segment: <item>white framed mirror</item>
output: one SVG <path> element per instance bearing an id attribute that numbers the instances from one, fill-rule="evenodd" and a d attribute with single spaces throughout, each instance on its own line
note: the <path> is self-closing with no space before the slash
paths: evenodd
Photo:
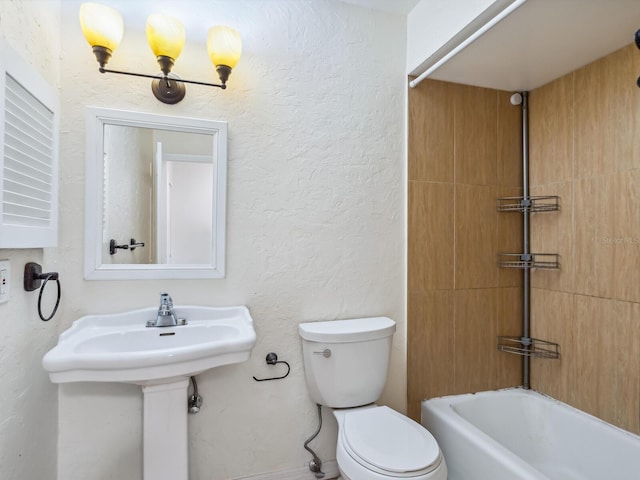
<path id="1" fill-rule="evenodd" d="M 212 278 L 223 278 L 225 273 L 227 122 L 88 107 L 86 133 L 85 278 L 91 280 Z"/>

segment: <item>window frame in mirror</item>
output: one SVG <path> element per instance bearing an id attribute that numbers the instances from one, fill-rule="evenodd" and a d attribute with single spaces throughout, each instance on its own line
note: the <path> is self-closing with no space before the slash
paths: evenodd
<path id="1" fill-rule="evenodd" d="M 87 280 L 177 279 L 225 278 L 226 226 L 227 135 L 227 122 L 193 118 L 169 116 L 139 112 L 92 107 L 87 107 L 86 124 L 85 235 L 85 250 L 84 275 Z M 212 227 L 211 263 L 203 264 L 104 264 L 102 260 L 103 250 L 102 240 L 103 230 L 105 170 L 104 165 L 104 139 L 105 125 L 113 125 L 176 131 L 212 135 L 213 154 L 216 160 L 215 164 Z"/>

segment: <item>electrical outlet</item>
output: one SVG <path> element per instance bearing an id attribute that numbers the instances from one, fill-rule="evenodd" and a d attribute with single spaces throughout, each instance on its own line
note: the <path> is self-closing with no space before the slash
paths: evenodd
<path id="1" fill-rule="evenodd" d="M 0 260 L 0 303 L 8 302 L 10 293 L 10 260 Z"/>

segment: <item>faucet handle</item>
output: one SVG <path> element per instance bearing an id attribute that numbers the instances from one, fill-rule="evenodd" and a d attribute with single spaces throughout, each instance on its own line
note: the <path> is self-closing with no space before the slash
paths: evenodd
<path id="1" fill-rule="evenodd" d="M 165 305 L 172 306 L 173 304 L 171 296 L 167 293 L 160 293 L 160 301 L 161 305 Z"/>

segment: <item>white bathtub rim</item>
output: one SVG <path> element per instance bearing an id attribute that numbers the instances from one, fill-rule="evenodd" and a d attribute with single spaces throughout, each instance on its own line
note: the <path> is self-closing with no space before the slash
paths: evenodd
<path id="1" fill-rule="evenodd" d="M 513 452 L 496 440 L 478 428 L 459 414 L 452 415 L 451 412 L 453 403 L 458 403 L 478 395 L 497 392 L 495 391 L 484 392 L 454 395 L 424 400 L 422 404 L 429 403 L 431 408 L 440 414 L 436 420 L 442 422 L 447 431 L 454 431 L 477 448 L 485 453 L 483 461 L 492 461 L 499 459 L 500 465 L 513 472 L 518 472 L 517 480 L 539 480 L 548 478 L 540 471 L 524 461 Z M 456 463 L 448 454 L 446 444 L 439 437 L 438 432 L 434 430 L 433 426 L 425 424 L 424 413 L 423 409 L 422 414 L 422 423 L 434 436 L 440 444 L 451 473 L 455 473 Z M 515 388 L 499 390 L 516 390 Z"/>
<path id="2" fill-rule="evenodd" d="M 495 397 L 500 400 L 518 397 L 517 403 L 533 401 L 533 408 L 541 406 L 541 410 L 534 410 L 532 418 L 537 418 L 535 412 L 558 420 L 563 424 L 565 420 L 589 425 L 613 439 L 623 450 L 615 450 L 621 452 L 630 447 L 632 454 L 622 458 L 637 458 L 635 452 L 640 441 L 639 436 L 569 405 L 543 393 L 516 387 L 492 391 L 438 397 L 421 402 L 422 423 L 437 439 L 448 463 L 452 479 L 466 478 L 471 474 L 470 465 L 475 465 L 475 472 L 482 471 L 490 474 L 491 480 L 548 480 L 551 473 L 545 473 L 539 470 L 541 463 L 536 461 L 536 450 L 526 451 L 534 456 L 529 461 L 511 448 L 511 443 L 504 443 L 489 431 L 484 431 L 482 427 L 473 423 L 473 416 L 468 420 L 463 415 L 478 413 L 482 416 L 482 402 L 478 405 L 473 399 L 484 397 L 488 398 Z M 608 478 L 629 478 L 629 467 L 635 472 L 639 469 L 637 459 L 630 463 L 624 462 L 619 464 L 627 475 Z M 479 411 L 471 412 L 455 408 L 455 404 L 466 404 L 473 408 L 480 406 Z M 562 438 L 552 435 L 549 441 L 537 445 L 551 446 Z M 606 450 L 597 450 L 592 458 L 599 458 L 601 453 L 606 455 Z M 553 456 L 563 451 L 552 448 L 547 451 Z M 568 445 L 570 454 L 572 442 L 564 442 L 557 445 Z M 456 463 L 459 458 L 467 458 L 463 464 Z M 601 462 L 596 465 L 596 471 L 602 464 Z M 603 478 L 602 474 L 593 478 Z M 542 457 L 547 457 L 542 450 Z"/>
<path id="3" fill-rule="evenodd" d="M 491 396 L 500 393 L 518 393 L 527 396 L 540 396 L 554 403 L 555 405 L 566 408 L 575 414 L 586 416 L 605 427 L 615 429 L 620 433 L 628 436 L 636 440 L 640 441 L 640 436 L 634 433 L 617 426 L 555 398 L 549 395 L 534 389 L 527 389 L 520 386 L 516 387 L 510 387 L 501 389 L 469 393 L 436 397 L 423 400 L 421 404 L 428 402 L 432 402 L 440 408 L 452 408 L 454 403 L 460 403 L 464 400 L 478 396 Z M 473 424 L 460 415 L 459 418 L 468 424 L 473 426 Z"/>

